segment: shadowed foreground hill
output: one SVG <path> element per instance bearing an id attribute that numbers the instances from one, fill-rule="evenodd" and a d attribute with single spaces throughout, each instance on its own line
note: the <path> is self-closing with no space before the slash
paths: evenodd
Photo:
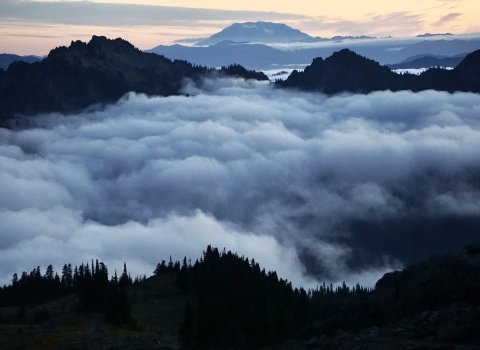
<path id="1" fill-rule="evenodd" d="M 77 111 L 94 104 L 102 104 L 115 102 L 126 93 L 131 91 L 153 95 L 167 96 L 178 94 L 183 79 L 188 78 L 197 81 L 206 75 L 221 74 L 215 70 L 193 65 L 185 61 L 171 60 L 159 55 L 142 52 L 126 41 L 121 39 L 110 40 L 104 37 L 94 36 L 88 44 L 78 41 L 71 43 L 70 47 L 60 47 L 51 51 L 47 58 L 40 62 L 31 64 L 20 62 L 12 63 L 7 71 L 0 70 L 0 122 L 16 115 L 31 115 L 48 112 L 57 112 L 68 113 Z M 248 74 L 248 79 L 269 80 L 263 73 L 248 72 L 237 68 L 233 71 L 224 68 L 221 75 L 242 77 L 243 73 Z"/>
<path id="2" fill-rule="evenodd" d="M 63 267 L 60 278 L 50 265 L 42 276 L 39 266 L 30 273 L 15 274 L 10 285 L 0 289 L 0 348 L 91 349 L 219 349 L 380 349 L 480 349 L 480 243 L 466 247 L 466 252 L 462 254 L 438 256 L 400 271 L 388 273 L 377 282 L 374 290 L 357 287 L 323 285 L 308 291 L 291 287 L 291 283 L 278 277 L 275 272 L 266 272 L 253 260 L 208 246 L 202 257 L 192 265 L 185 257 L 182 263 L 161 261 L 154 271 L 155 276 L 131 279 L 125 264 L 123 273 L 118 279 L 116 273 L 108 280 L 108 269 L 101 261 L 73 268 L 70 264 Z"/>
<path id="3" fill-rule="evenodd" d="M 277 81 L 276 85 L 280 87 L 297 88 L 308 91 L 319 91 L 329 95 L 343 92 L 360 93 L 369 93 L 374 91 L 389 90 L 393 91 L 410 90 L 415 92 L 432 89 L 432 90 L 453 92 L 457 91 L 468 92 L 480 92 L 480 50 L 475 51 L 467 56 L 455 69 L 449 70 L 438 68 L 432 68 L 419 75 L 406 74 L 400 75 L 393 72 L 386 66 L 382 66 L 376 62 L 361 56 L 348 49 L 344 49 L 325 59 L 319 57 L 313 60 L 312 64 L 306 67 L 303 72 L 293 71 L 286 81 Z"/>

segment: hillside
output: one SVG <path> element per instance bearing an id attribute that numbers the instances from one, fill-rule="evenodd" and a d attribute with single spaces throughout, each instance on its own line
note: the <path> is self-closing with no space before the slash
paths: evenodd
<path id="1" fill-rule="evenodd" d="M 129 91 L 161 96 L 178 95 L 184 79 L 188 78 L 196 81 L 207 75 L 219 74 L 217 71 L 193 65 L 185 61 L 171 60 L 159 55 L 142 52 L 126 41 L 121 39 L 110 40 L 104 37 L 94 36 L 88 44 L 77 40 L 68 47 L 59 47 L 51 51 L 47 58 L 37 63 L 14 62 L 6 71 L 0 70 L 0 124 L 4 124 L 6 119 L 18 115 L 31 115 L 50 112 L 71 113 L 95 104 L 106 104 L 115 102 Z M 269 80 L 265 75 L 259 73 L 248 76 L 261 80 Z M 223 75 L 230 75 L 227 70 Z"/>
<path id="2" fill-rule="evenodd" d="M 28 307 L 22 310 L 22 304 L 14 304 L 8 296 L 35 295 L 44 288 L 49 278 L 49 272 L 40 277 L 38 268 L 10 286 L 0 290 L 0 344 L 1 348 L 90 349 L 114 348 L 119 349 L 212 349 L 242 348 L 299 349 L 348 349 L 352 348 L 383 349 L 479 349 L 480 301 L 480 244 L 467 246 L 464 253 L 433 257 L 403 270 L 388 273 L 379 280 L 373 290 L 360 287 L 322 285 L 308 292 L 294 288 L 274 272 L 266 272 L 255 261 L 208 246 L 200 259 L 193 264 L 184 259 L 183 264 L 163 261 L 157 265 L 152 278 L 141 277 L 132 282 L 125 269 L 121 277 L 112 276 L 109 285 L 126 288 L 132 320 L 127 322 L 114 321 L 98 310 L 85 309 L 85 293 L 77 292 L 46 303 L 29 304 L 32 299 L 24 299 Z M 107 268 L 97 261 L 96 268 L 84 266 L 73 273 L 73 288 L 77 288 Z M 64 268 L 61 279 L 57 276 L 60 289 L 69 285 Z M 17 288 L 24 293 L 10 294 L 11 288 Z M 33 288 L 31 283 L 36 280 L 37 287 Z"/>
<path id="3" fill-rule="evenodd" d="M 432 68 L 418 76 L 409 74 L 400 75 L 392 72 L 388 67 L 382 66 L 376 62 L 361 56 L 348 49 L 344 49 L 325 59 L 319 58 L 314 59 L 311 65 L 307 66 L 303 72 L 293 71 L 285 81 L 276 81 L 277 87 L 296 88 L 307 91 L 318 91 L 329 95 L 343 92 L 358 93 L 369 93 L 375 91 L 388 90 L 395 91 L 404 90 L 419 91 L 432 89 L 432 90 L 453 92 L 457 91 L 470 92 L 480 92 L 480 82 L 478 78 L 480 69 L 480 49 L 466 56 L 460 64 L 453 70 L 447 70 L 439 68 Z"/>

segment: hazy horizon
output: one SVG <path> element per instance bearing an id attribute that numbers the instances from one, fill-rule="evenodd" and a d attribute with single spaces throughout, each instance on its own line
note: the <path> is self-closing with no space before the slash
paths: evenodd
<path id="1" fill-rule="evenodd" d="M 330 37 L 337 35 L 356 35 L 408 37 L 426 33 L 451 33 L 456 34 L 479 33 L 480 29 L 477 19 L 479 12 L 472 0 L 447 1 L 427 0 L 420 2 L 413 1 L 395 2 L 356 2 L 349 0 L 325 4 L 302 1 L 294 3 L 266 1 L 262 2 L 245 1 L 241 3 L 222 3 L 215 1 L 202 2 L 202 9 L 193 1 L 116 0 L 112 1 L 48 1 L 26 0 L 4 0 L 0 5 L 0 52 L 24 55 L 45 55 L 56 46 L 67 46 L 73 40 L 87 41 L 92 35 L 102 35 L 112 38 L 122 37 L 141 49 L 150 49 L 161 44 L 169 45 L 179 39 L 207 37 L 236 22 L 265 21 L 284 23 L 313 36 Z"/>

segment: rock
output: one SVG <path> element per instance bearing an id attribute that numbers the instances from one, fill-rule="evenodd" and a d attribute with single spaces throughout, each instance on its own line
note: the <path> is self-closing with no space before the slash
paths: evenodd
<path id="1" fill-rule="evenodd" d="M 423 312 L 422 313 L 420 317 L 421 320 L 424 321 L 428 320 L 431 316 L 432 315 L 432 311 L 428 310 Z"/>
<path id="2" fill-rule="evenodd" d="M 380 329 L 378 327 L 374 326 L 373 326 L 368 329 L 363 331 L 358 335 L 361 340 L 368 341 L 373 341 L 378 337 L 380 333 Z"/>
<path id="3" fill-rule="evenodd" d="M 309 349 L 313 349 L 321 347 L 323 344 L 323 340 L 324 336 L 320 337 L 321 338 L 315 336 L 305 343 L 306 347 Z"/>
<path id="4" fill-rule="evenodd" d="M 47 322 L 42 325 L 42 331 L 54 331 L 58 329 L 58 325 L 52 322 Z"/>
<path id="5" fill-rule="evenodd" d="M 337 339 L 345 339 L 352 338 L 352 336 L 351 334 L 340 329 L 337 329 L 334 334 L 334 338 Z"/>
<path id="6" fill-rule="evenodd" d="M 384 325 L 381 329 L 381 334 L 388 337 L 393 336 L 394 332 L 395 329 L 397 328 L 395 324 L 391 323 L 388 323 L 390 324 Z"/>

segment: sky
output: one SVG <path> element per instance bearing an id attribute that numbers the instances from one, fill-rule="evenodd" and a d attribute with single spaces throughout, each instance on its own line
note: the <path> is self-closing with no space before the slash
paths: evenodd
<path id="1" fill-rule="evenodd" d="M 4 53 L 46 55 L 54 47 L 68 45 L 73 40 L 88 41 L 92 35 L 103 35 L 111 38 L 122 37 L 141 49 L 150 49 L 160 44 L 169 45 L 180 39 L 207 37 L 236 22 L 260 21 L 282 22 L 314 36 L 330 37 L 336 35 L 367 35 L 380 37 L 391 36 L 397 37 L 412 36 L 425 33 L 441 33 L 450 32 L 455 34 L 480 33 L 479 15 L 480 11 L 477 0 L 447 0 L 363 1 L 349 0 L 327 1 L 261 1 L 245 0 L 240 2 L 177 0 L 128 0 L 72 1 L 2 0 L 0 4 L 0 51 Z"/>

